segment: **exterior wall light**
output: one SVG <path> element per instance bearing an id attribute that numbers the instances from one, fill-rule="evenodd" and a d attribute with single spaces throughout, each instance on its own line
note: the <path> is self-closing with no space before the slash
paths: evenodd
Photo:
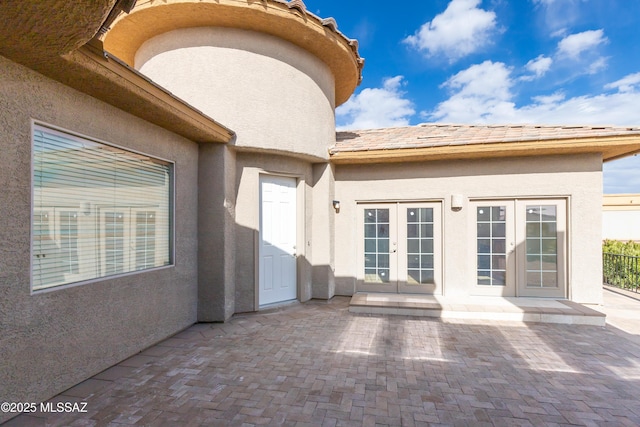
<path id="1" fill-rule="evenodd" d="M 81 205 L 81 210 L 84 215 L 87 216 L 91 214 L 91 204 L 88 202 L 82 202 Z"/>
<path id="2" fill-rule="evenodd" d="M 459 194 L 455 194 L 451 196 L 451 209 L 455 212 L 461 211 L 463 207 L 464 203 L 464 196 Z"/>
<path id="3" fill-rule="evenodd" d="M 340 209 L 340 201 L 336 200 L 333 200 L 332 203 L 334 209 L 336 213 L 339 213 Z"/>

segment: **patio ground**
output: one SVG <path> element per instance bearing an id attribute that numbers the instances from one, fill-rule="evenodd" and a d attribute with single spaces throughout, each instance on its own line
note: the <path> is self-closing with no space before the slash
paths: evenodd
<path id="1" fill-rule="evenodd" d="M 86 402 L 86 413 L 55 413 L 23 415 L 8 422 L 5 426 L 77 426 L 100 425 L 180 426 L 255 425 L 316 426 L 512 425 L 523 426 L 562 425 L 640 425 L 640 302 L 605 290 L 605 311 L 618 325 L 593 326 L 360 314 L 348 312 L 349 298 L 337 297 L 328 302 L 317 301 L 291 305 L 264 312 L 237 316 L 225 324 L 198 324 L 62 393 L 51 402 Z M 625 316 L 616 316 L 616 306 L 622 307 Z"/>

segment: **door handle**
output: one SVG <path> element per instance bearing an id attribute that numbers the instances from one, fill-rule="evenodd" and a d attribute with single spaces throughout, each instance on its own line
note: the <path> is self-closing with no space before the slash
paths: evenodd
<path id="1" fill-rule="evenodd" d="M 395 253 L 398 251 L 395 249 L 393 249 L 389 252 L 391 253 Z"/>

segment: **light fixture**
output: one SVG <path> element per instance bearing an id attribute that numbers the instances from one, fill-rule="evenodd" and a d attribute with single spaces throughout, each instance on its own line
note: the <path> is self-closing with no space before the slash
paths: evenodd
<path id="1" fill-rule="evenodd" d="M 334 209 L 337 214 L 340 210 L 340 201 L 336 200 L 333 200 L 332 203 Z"/>
<path id="2" fill-rule="evenodd" d="M 461 211 L 463 207 L 464 201 L 464 196 L 459 194 L 453 194 L 451 197 L 451 209 L 456 212 Z"/>
<path id="3" fill-rule="evenodd" d="M 84 215 L 87 216 L 91 214 L 91 204 L 88 202 L 82 202 L 81 205 L 81 210 Z"/>

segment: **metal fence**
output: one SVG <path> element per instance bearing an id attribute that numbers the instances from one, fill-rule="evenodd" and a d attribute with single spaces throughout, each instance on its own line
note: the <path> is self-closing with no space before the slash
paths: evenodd
<path id="1" fill-rule="evenodd" d="M 631 290 L 637 292 L 640 285 L 640 257 L 608 253 L 603 253 L 603 282 L 608 285 Z"/>

